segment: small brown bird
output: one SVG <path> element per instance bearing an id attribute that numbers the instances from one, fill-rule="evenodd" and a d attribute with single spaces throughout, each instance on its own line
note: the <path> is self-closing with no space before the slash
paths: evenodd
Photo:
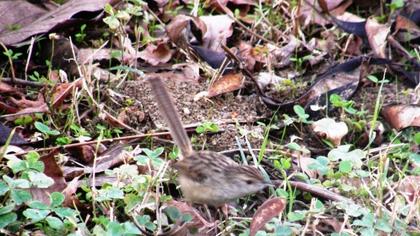
<path id="1" fill-rule="evenodd" d="M 160 111 L 168 125 L 172 137 L 176 144 L 180 149 L 182 155 L 179 161 L 175 162 L 172 166 L 178 171 L 179 175 L 178 180 L 183 194 L 187 201 L 195 203 L 205 204 L 218 207 L 237 198 L 259 191 L 270 185 L 263 177 L 257 168 L 250 166 L 240 165 L 224 155 L 210 151 L 194 151 L 189 138 L 185 130 L 170 96 L 165 87 L 165 85 L 161 79 L 157 77 L 151 77 L 149 80 Z"/>

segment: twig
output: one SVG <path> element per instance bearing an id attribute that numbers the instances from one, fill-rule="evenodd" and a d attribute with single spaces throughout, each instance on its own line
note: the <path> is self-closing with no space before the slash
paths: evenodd
<path id="1" fill-rule="evenodd" d="M 339 202 L 352 202 L 352 200 L 343 196 L 342 196 L 322 187 L 317 186 L 308 184 L 303 182 L 293 181 L 287 181 L 290 185 L 302 191 L 311 193 L 317 196 L 319 196 L 326 199 Z M 286 184 L 286 182 L 281 180 L 275 180 L 277 181 L 273 181 L 276 186 L 283 185 L 281 184 Z"/>
<path id="2" fill-rule="evenodd" d="M 28 55 L 27 60 L 25 67 L 25 80 L 27 80 L 28 74 L 27 74 L 29 66 L 29 63 L 32 55 L 33 47 L 35 42 L 35 38 L 33 37 L 31 37 L 31 41 L 30 43 Z"/>
<path id="3" fill-rule="evenodd" d="M 38 82 L 32 81 L 16 78 L 1 78 L 0 81 L 1 81 L 12 84 L 18 84 L 27 86 L 36 87 L 43 87 L 45 84 Z"/>

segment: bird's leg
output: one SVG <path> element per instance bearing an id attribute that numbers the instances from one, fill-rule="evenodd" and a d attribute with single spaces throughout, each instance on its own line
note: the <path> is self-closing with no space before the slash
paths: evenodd
<path id="1" fill-rule="evenodd" d="M 228 219 L 229 211 L 229 206 L 227 203 L 225 204 L 222 206 L 221 205 L 221 210 L 226 219 Z"/>
<path id="2" fill-rule="evenodd" d="M 210 219 L 210 222 L 205 219 L 200 213 L 198 210 L 191 206 L 193 213 L 196 218 L 196 219 L 204 226 L 200 228 L 200 230 L 204 228 L 208 228 L 209 229 L 217 227 L 217 221 L 213 221 L 207 206 L 206 204 L 205 207 L 207 211 L 207 213 Z"/>

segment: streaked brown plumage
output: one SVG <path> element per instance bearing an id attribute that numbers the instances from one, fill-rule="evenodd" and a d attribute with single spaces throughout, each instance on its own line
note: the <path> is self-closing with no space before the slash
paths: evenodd
<path id="1" fill-rule="evenodd" d="M 179 161 L 175 162 L 172 166 L 178 171 L 179 175 L 178 179 L 184 196 L 189 202 L 218 206 L 240 197 L 256 192 L 264 188 L 269 185 L 264 180 L 258 169 L 252 166 L 248 166 L 240 165 L 224 155 L 210 151 L 194 151 L 191 144 L 188 136 L 184 129 L 171 97 L 167 91 L 165 85 L 159 77 L 148 78 L 161 113 L 169 127 L 173 139 L 180 149 L 182 155 Z"/>

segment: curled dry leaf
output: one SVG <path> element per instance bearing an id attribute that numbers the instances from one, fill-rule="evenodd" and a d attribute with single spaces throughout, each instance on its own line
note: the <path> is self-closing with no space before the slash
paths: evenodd
<path id="1" fill-rule="evenodd" d="M 367 19 L 366 23 L 365 28 L 369 43 L 375 54 L 377 56 L 381 58 L 386 58 L 386 56 L 385 52 L 388 34 L 390 33 L 390 27 L 386 25 L 382 24 L 380 24 L 372 17 L 371 17 Z"/>
<path id="2" fill-rule="evenodd" d="M 257 60 L 253 54 L 253 49 L 252 45 L 244 41 L 241 41 L 238 47 L 239 51 L 239 55 L 242 60 L 243 60 L 245 64 L 247 69 L 250 71 L 254 71 L 254 67 L 256 63 Z"/>
<path id="3" fill-rule="evenodd" d="M 232 35 L 233 31 L 233 21 L 230 17 L 226 15 L 204 16 L 198 18 L 182 15 L 178 15 L 180 16 L 175 17 L 171 22 L 166 28 L 169 38 L 173 41 L 179 43 L 190 38 L 194 34 L 196 41 L 200 42 L 203 47 L 207 49 L 213 50 L 218 52 L 222 52 L 223 50 L 221 47 L 222 44 L 226 44 L 226 39 Z M 192 23 L 191 27 L 187 27 L 190 22 Z"/>
<path id="4" fill-rule="evenodd" d="M 231 36 L 233 32 L 233 20 L 227 15 L 217 15 L 213 16 L 203 16 L 199 18 L 206 24 L 207 30 L 203 37 L 203 47 L 216 51 L 223 51 L 220 45 L 226 45 L 227 38 Z"/>
<path id="5" fill-rule="evenodd" d="M 65 98 L 67 98 L 73 92 L 75 88 L 79 88 L 81 87 L 83 82 L 82 79 L 77 79 L 79 80 L 74 81 L 71 83 L 64 83 L 59 85 L 54 89 L 53 96 L 52 95 L 53 101 L 52 105 L 55 109 L 56 108 L 63 104 Z"/>
<path id="6" fill-rule="evenodd" d="M 218 79 L 213 83 L 210 86 L 208 90 L 208 97 L 212 97 L 237 90 L 241 88 L 244 77 L 241 73 L 234 73 L 230 74 L 227 74 Z"/>
<path id="7" fill-rule="evenodd" d="M 172 57 L 174 50 L 170 49 L 166 42 L 158 42 L 157 46 L 153 44 L 148 44 L 146 48 L 143 51 L 139 52 L 139 58 L 140 58 L 152 65 L 155 66 L 161 63 L 165 63 L 169 61 Z"/>
<path id="8" fill-rule="evenodd" d="M 286 205 L 286 200 L 282 198 L 275 197 L 267 200 L 258 208 L 253 217 L 251 222 L 250 229 L 250 235 L 253 236 L 257 233 L 257 231 L 263 227 L 270 220 L 274 217 L 277 216 L 282 213 Z"/>
<path id="9" fill-rule="evenodd" d="M 343 122 L 337 122 L 333 119 L 329 118 L 324 118 L 322 119 L 317 121 L 312 124 L 312 128 L 313 130 L 319 137 L 328 139 L 329 140 L 336 146 L 340 145 L 341 143 L 342 138 L 348 133 L 348 129 L 347 125 Z"/>
<path id="10" fill-rule="evenodd" d="M 190 33 L 192 33 L 198 37 L 200 38 L 196 39 L 200 41 L 202 40 L 202 35 L 204 35 L 207 31 L 207 27 L 206 25 L 200 18 L 196 17 L 189 16 L 183 15 L 178 15 L 174 18 L 173 18 L 171 22 L 167 25 L 166 30 L 170 39 L 174 42 L 178 43 L 182 41 L 183 40 L 187 40 Z M 199 32 L 195 32 L 187 32 L 186 29 L 190 29 L 191 28 L 187 28 L 187 27 L 190 22 L 195 25 L 193 25 L 191 30 L 193 31 L 195 27 L 195 30 Z M 197 35 L 201 35 L 201 37 L 199 36 Z"/>
<path id="11" fill-rule="evenodd" d="M 403 128 L 410 127 L 420 127 L 420 106 L 418 105 L 388 105 L 383 108 L 381 113 L 384 117 L 387 122 L 394 128 L 398 130 L 405 129 Z"/>
<path id="12" fill-rule="evenodd" d="M 15 116 L 6 119 L 11 120 L 13 120 L 20 115 L 23 115 L 37 113 L 43 113 L 48 111 L 49 110 L 47 104 L 45 103 L 43 95 L 40 92 L 36 101 L 28 100 L 24 97 L 18 100 L 11 97 L 9 98 L 11 102 L 15 104 L 16 106 L 20 108 L 18 112 L 14 113 Z"/>

